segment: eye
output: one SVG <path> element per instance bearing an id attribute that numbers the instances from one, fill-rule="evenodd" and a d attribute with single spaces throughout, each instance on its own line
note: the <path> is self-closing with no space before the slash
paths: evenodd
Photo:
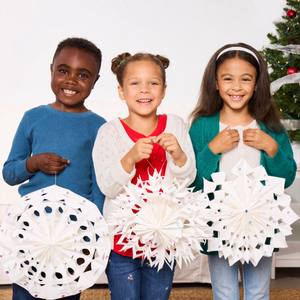
<path id="1" fill-rule="evenodd" d="M 158 83 L 156 82 L 151 82 L 150 85 L 158 85 Z"/>
<path id="2" fill-rule="evenodd" d="M 243 77 L 242 81 L 248 82 L 252 80 L 248 78 L 244 78 Z"/>
<path id="3" fill-rule="evenodd" d="M 60 69 L 59 72 L 63 74 L 67 74 L 67 71 L 64 69 Z"/>
<path id="4" fill-rule="evenodd" d="M 79 74 L 78 77 L 81 78 L 87 78 L 89 77 L 85 74 Z"/>
<path id="5" fill-rule="evenodd" d="M 135 82 L 131 82 L 130 85 L 137 85 L 139 83 Z"/>
<path id="6" fill-rule="evenodd" d="M 224 81 L 231 81 L 231 78 L 230 77 L 226 77 L 225 76 Z"/>

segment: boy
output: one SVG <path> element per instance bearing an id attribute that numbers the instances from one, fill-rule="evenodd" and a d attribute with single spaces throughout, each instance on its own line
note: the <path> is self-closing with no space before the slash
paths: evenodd
<path id="1" fill-rule="evenodd" d="M 106 120 L 86 108 L 84 103 L 99 78 L 102 57 L 101 52 L 93 43 L 81 38 L 68 38 L 59 44 L 54 55 L 51 67 L 51 87 L 55 97 L 55 101 L 48 105 L 44 105 L 31 109 L 25 113 L 15 135 L 9 156 L 3 167 L 3 178 L 8 184 L 13 185 L 23 183 L 19 188 L 19 194 L 23 196 L 34 191 L 54 184 L 57 175 L 56 183 L 60 186 L 71 190 L 81 196 L 86 198 L 95 203 L 101 212 L 105 198 L 97 186 L 92 159 L 92 150 L 98 129 Z M 13 300 L 38 299 L 31 296 L 28 291 L 13 283 Z M 63 299 L 76 300 L 80 299 L 80 293 Z"/>

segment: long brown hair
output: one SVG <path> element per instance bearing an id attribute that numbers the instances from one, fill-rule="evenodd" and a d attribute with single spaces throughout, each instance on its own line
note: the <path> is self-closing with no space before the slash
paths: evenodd
<path id="1" fill-rule="evenodd" d="M 266 63 L 260 54 L 255 49 L 248 45 L 243 43 L 239 43 L 235 44 L 228 44 L 217 50 L 211 58 L 205 70 L 200 89 L 200 94 L 196 105 L 189 118 L 192 124 L 200 117 L 213 115 L 222 109 L 223 105 L 223 101 L 216 87 L 217 77 L 217 71 L 220 65 L 227 59 L 238 58 L 248 62 L 255 68 L 257 73 L 256 84 L 256 90 L 249 102 L 248 107 L 249 112 L 259 123 L 263 123 L 267 129 L 270 129 L 276 132 L 283 132 L 284 130 L 280 122 L 279 113 L 276 108 L 270 91 L 270 81 Z M 219 53 L 230 47 L 242 47 L 250 50 L 255 54 L 258 59 L 258 62 L 253 55 L 241 50 L 234 50 L 223 53 L 218 59 Z"/>

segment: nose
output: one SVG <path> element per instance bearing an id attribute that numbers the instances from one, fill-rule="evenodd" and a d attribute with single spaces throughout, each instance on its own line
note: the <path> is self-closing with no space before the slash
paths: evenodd
<path id="1" fill-rule="evenodd" d="M 232 89 L 235 91 L 241 90 L 242 89 L 241 84 L 242 83 L 238 80 L 236 81 L 234 81 L 233 84 Z"/>
<path id="2" fill-rule="evenodd" d="M 76 77 L 74 73 L 69 73 L 66 78 L 65 80 L 66 84 L 71 84 L 76 85 L 77 83 Z"/>
<path id="3" fill-rule="evenodd" d="M 143 93 L 149 93 L 149 90 L 147 85 L 146 84 L 142 84 L 140 92 Z"/>

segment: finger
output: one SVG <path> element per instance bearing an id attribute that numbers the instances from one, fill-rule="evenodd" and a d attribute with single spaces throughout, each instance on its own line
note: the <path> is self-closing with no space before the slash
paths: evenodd
<path id="1" fill-rule="evenodd" d="M 57 155 L 53 153 L 47 157 L 52 161 L 57 162 L 58 162 L 62 164 L 65 164 L 69 163 L 69 160 L 60 156 Z"/>
<path id="2" fill-rule="evenodd" d="M 163 134 L 158 135 L 155 140 L 155 143 L 157 143 L 161 141 L 162 140 L 167 140 L 171 138 L 171 139 L 174 138 L 175 138 L 173 134 L 165 133 L 161 133 Z"/>
<path id="3" fill-rule="evenodd" d="M 144 144 L 151 144 L 152 145 L 154 141 L 153 142 L 153 138 L 147 137 L 149 138 L 144 138 L 137 140 Z"/>

